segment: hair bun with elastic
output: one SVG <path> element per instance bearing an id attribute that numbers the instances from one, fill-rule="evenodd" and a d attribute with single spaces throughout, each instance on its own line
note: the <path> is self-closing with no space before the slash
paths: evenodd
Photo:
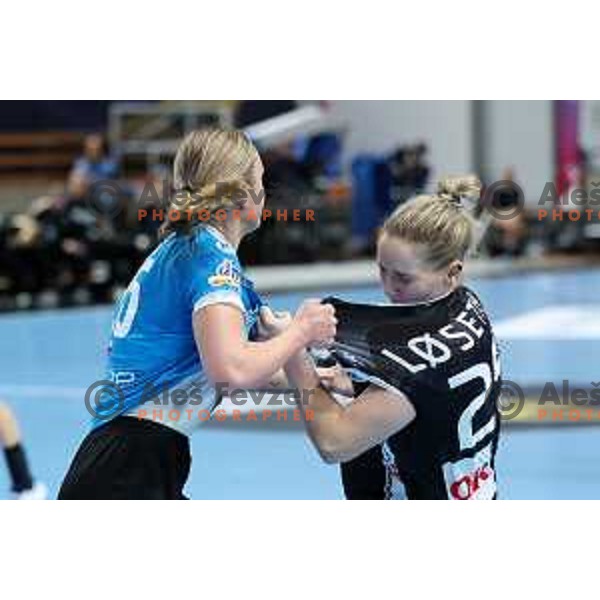
<path id="1" fill-rule="evenodd" d="M 481 181 L 475 176 L 471 175 L 460 177 L 446 177 L 439 181 L 438 186 L 438 195 L 460 205 L 463 198 L 468 198 L 472 199 L 479 198 L 481 190 Z"/>

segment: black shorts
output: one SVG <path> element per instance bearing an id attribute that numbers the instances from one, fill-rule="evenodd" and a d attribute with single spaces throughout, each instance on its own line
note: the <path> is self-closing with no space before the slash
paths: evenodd
<path id="1" fill-rule="evenodd" d="M 189 474 L 191 461 L 188 437 L 170 428 L 152 421 L 129 417 L 118 417 L 88 433 L 80 446 L 61 485 L 58 499 L 185 499 L 183 489 Z"/>

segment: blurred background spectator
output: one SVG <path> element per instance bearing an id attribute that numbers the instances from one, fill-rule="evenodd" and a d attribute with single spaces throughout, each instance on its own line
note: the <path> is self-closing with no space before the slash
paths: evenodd
<path id="1" fill-rule="evenodd" d="M 519 257 L 524 255 L 530 239 L 530 225 L 526 211 L 516 211 L 519 201 L 518 188 L 507 185 L 501 187 L 491 201 L 500 216 L 492 218 L 489 224 L 482 243 L 482 251 L 492 257 L 500 256 Z M 514 169 L 509 167 L 504 170 L 501 177 L 501 181 L 506 182 L 516 183 Z M 503 212 L 511 218 L 500 218 Z"/>
<path id="2" fill-rule="evenodd" d="M 75 162 L 73 166 L 73 172 L 85 178 L 91 183 L 98 180 L 109 179 L 115 179 L 118 175 L 118 166 L 116 160 L 109 156 L 103 135 L 97 133 L 88 135 L 85 137 L 83 145 L 83 153 Z"/>

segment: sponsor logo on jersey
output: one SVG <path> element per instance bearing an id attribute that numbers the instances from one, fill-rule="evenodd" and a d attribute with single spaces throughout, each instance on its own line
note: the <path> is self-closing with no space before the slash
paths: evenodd
<path id="1" fill-rule="evenodd" d="M 235 287 L 240 287 L 242 278 L 240 271 L 232 261 L 227 259 L 221 262 L 218 266 L 214 274 L 208 278 L 208 282 L 211 286 L 216 287 L 228 286 Z"/>
<path id="2" fill-rule="evenodd" d="M 479 499 L 481 495 L 480 491 L 487 481 L 492 479 L 494 475 L 493 471 L 489 465 L 478 467 L 475 471 L 464 475 L 450 486 L 450 495 L 452 499 L 459 500 Z"/>
<path id="3" fill-rule="evenodd" d="M 456 500 L 492 500 L 496 492 L 496 484 L 495 473 L 491 465 L 491 446 L 490 444 L 471 458 L 466 458 L 454 463 L 446 463 L 443 467 L 444 475 L 449 499 Z"/>

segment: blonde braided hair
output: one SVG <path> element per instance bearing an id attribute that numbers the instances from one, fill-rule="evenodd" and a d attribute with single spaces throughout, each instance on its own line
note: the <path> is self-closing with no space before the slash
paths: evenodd
<path id="1" fill-rule="evenodd" d="M 216 211 L 240 208 L 244 205 L 248 197 L 248 174 L 259 157 L 257 150 L 242 131 L 217 127 L 207 127 L 192 132 L 186 136 L 178 148 L 173 167 L 173 179 L 174 191 L 168 210 L 191 215 L 197 214 L 201 211 L 207 211 L 212 217 Z M 179 231 L 187 232 L 199 221 L 193 217 L 166 221 L 162 232 Z"/>

